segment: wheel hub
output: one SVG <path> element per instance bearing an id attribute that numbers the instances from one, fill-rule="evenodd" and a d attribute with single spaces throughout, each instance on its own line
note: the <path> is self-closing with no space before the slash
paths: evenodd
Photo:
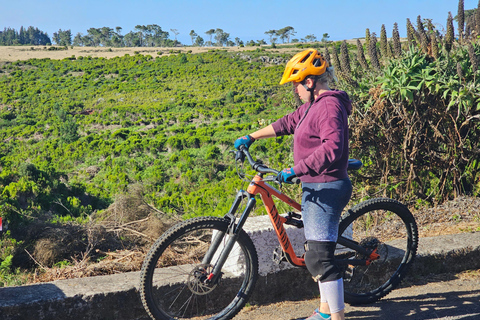
<path id="1" fill-rule="evenodd" d="M 382 263 L 386 261 L 388 256 L 388 248 L 386 244 L 378 240 L 377 238 L 373 237 L 369 237 L 364 239 L 360 242 L 360 245 L 375 252 L 380 257 L 377 259 L 371 261 L 377 263 Z M 368 258 L 363 256 L 362 256 L 362 258 Z"/>
<path id="2" fill-rule="evenodd" d="M 216 288 L 217 284 L 213 284 L 208 280 L 208 276 L 214 268 L 210 265 L 198 265 L 193 268 L 188 277 L 188 287 L 193 294 L 200 295 L 204 295 L 208 294 Z"/>

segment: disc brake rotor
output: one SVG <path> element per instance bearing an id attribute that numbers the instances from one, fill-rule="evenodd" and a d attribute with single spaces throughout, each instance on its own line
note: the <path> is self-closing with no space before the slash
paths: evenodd
<path id="1" fill-rule="evenodd" d="M 188 277 L 188 287 L 192 293 L 199 295 L 204 295 L 208 294 L 216 288 L 218 282 L 215 284 L 210 284 L 207 278 L 212 271 L 213 267 L 209 265 L 199 265 L 195 267 L 190 273 Z"/>

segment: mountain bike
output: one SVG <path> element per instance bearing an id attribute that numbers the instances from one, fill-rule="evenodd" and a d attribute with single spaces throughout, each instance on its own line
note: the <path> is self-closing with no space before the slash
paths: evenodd
<path id="1" fill-rule="evenodd" d="M 239 190 L 230 209 L 223 218 L 215 217 L 200 217 L 189 219 L 170 228 L 154 243 L 144 261 L 141 271 L 140 293 L 142 302 L 150 317 L 157 320 L 178 319 L 231 319 L 243 308 L 253 291 L 258 275 L 258 262 L 256 248 L 243 227 L 256 202 L 255 196 L 259 195 L 268 213 L 282 250 L 280 259 L 298 267 L 305 267 L 303 252 L 296 254 L 283 225 L 292 225 L 302 229 L 301 205 L 267 182 L 275 182 L 279 171 L 268 167 L 261 161 L 255 161 L 247 149 L 236 152 L 236 161 L 243 163 L 246 158 L 256 174 L 252 178 L 246 191 Z M 385 198 L 375 198 L 359 203 L 342 215 L 339 226 L 339 234 L 335 262 L 340 267 L 344 281 L 345 301 L 350 304 L 364 304 L 379 300 L 396 287 L 405 276 L 416 254 L 418 243 L 418 234 L 415 219 L 406 206 L 396 200 Z M 274 196 L 295 210 L 281 215 L 274 203 Z M 358 160 L 349 160 L 349 170 L 358 170 L 363 164 Z M 241 177 L 245 179 L 245 172 L 238 170 Z"/>

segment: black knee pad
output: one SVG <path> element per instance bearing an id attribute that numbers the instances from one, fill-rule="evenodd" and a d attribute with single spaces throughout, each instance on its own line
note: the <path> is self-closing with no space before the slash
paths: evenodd
<path id="1" fill-rule="evenodd" d="M 306 252 L 304 257 L 306 266 L 309 271 L 312 275 L 314 280 L 317 281 L 325 282 L 337 280 L 341 278 L 340 270 L 335 263 L 334 258 L 336 243 L 333 242 L 307 241 L 305 245 Z"/>

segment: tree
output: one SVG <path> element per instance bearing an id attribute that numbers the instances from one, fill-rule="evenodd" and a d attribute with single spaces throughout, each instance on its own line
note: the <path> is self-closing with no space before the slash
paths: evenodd
<path id="1" fill-rule="evenodd" d="M 191 30 L 189 34 L 191 38 L 192 43 L 192 47 L 194 44 L 195 38 L 198 36 L 194 30 Z"/>
<path id="2" fill-rule="evenodd" d="M 197 36 L 195 40 L 195 45 L 199 46 L 200 47 L 204 45 L 205 43 L 204 44 L 204 39 L 202 37 L 198 36 Z"/>
<path id="3" fill-rule="evenodd" d="M 56 32 L 54 32 L 52 38 L 53 41 L 57 44 L 61 43 L 60 42 L 60 37 L 58 33 Z"/>
<path id="4" fill-rule="evenodd" d="M 212 37 L 214 33 L 215 35 L 215 29 L 211 29 L 205 32 L 205 33 L 210 36 L 210 45 L 212 45 Z"/>
<path id="5" fill-rule="evenodd" d="M 51 44 L 51 41 L 47 34 L 43 32 L 37 28 L 30 26 L 26 30 L 22 26 L 19 32 L 12 28 L 4 28 L 3 32 L 0 31 L 0 45 L 44 45 Z"/>
<path id="6" fill-rule="evenodd" d="M 141 34 L 142 33 L 130 31 L 132 32 L 127 33 L 123 38 L 125 46 L 128 47 L 136 47 L 141 46 L 142 42 Z"/>
<path id="7" fill-rule="evenodd" d="M 218 28 L 215 31 L 215 38 L 217 45 L 218 45 L 222 46 L 227 44 L 228 40 L 229 40 L 230 34 L 223 31 L 222 29 Z"/>
<path id="8" fill-rule="evenodd" d="M 179 33 L 177 29 L 170 29 L 170 30 L 175 36 L 175 47 L 177 44 L 177 36 Z"/>
<path id="9" fill-rule="evenodd" d="M 112 35 L 111 41 L 111 45 L 115 47 L 120 47 L 124 46 L 123 40 L 123 36 L 121 34 L 122 28 L 118 26 L 115 28 L 116 32 Z"/>
<path id="10" fill-rule="evenodd" d="M 327 34 L 329 33 L 324 33 L 321 40 L 324 45 L 324 48 L 326 48 L 326 43 L 327 45 L 328 39 L 331 37 Z"/>
<path id="11" fill-rule="evenodd" d="M 296 32 L 293 27 L 289 26 L 288 26 L 283 29 L 286 31 L 284 31 L 287 38 L 287 43 L 290 43 L 290 37 L 294 36 L 296 33 Z"/>
<path id="12" fill-rule="evenodd" d="M 90 45 L 95 46 L 101 45 L 100 44 L 102 35 L 99 29 L 95 28 L 90 28 L 87 30 L 88 36 L 92 37 L 91 38 L 92 44 Z"/>
<path id="13" fill-rule="evenodd" d="M 272 44 L 274 43 L 273 36 L 277 34 L 277 30 L 268 30 L 270 31 L 266 31 L 265 34 L 269 36 L 270 43 Z"/>
<path id="14" fill-rule="evenodd" d="M 135 39 L 137 40 L 137 45 L 135 46 L 144 46 L 145 44 L 145 40 L 149 41 L 148 40 L 147 27 L 143 25 L 136 25 L 134 31 L 136 31 L 136 35 Z"/>
<path id="15" fill-rule="evenodd" d="M 63 31 L 60 37 L 61 41 L 62 44 L 67 46 L 72 44 L 72 34 L 70 29 L 68 30 Z"/>
<path id="16" fill-rule="evenodd" d="M 305 39 L 308 41 L 306 42 L 316 42 L 317 39 L 315 35 L 314 34 L 310 34 L 306 36 L 305 35 Z"/>
<path id="17" fill-rule="evenodd" d="M 235 40 L 235 44 L 236 46 L 240 46 L 243 45 L 243 41 L 238 37 L 236 37 Z"/>
<path id="18" fill-rule="evenodd" d="M 100 29 L 100 34 L 101 44 L 104 46 L 111 46 L 111 40 L 112 36 L 114 33 L 113 29 L 108 27 L 103 27 L 101 28 Z"/>
<path id="19" fill-rule="evenodd" d="M 21 44 L 25 44 L 26 37 L 24 36 L 26 35 L 25 30 L 23 26 L 21 26 L 19 33 L 18 40 L 19 38 L 19 43 Z"/>
<path id="20" fill-rule="evenodd" d="M 282 41 L 282 43 L 285 43 L 285 38 L 287 41 L 288 44 L 290 40 L 290 37 L 294 35 L 296 32 L 293 27 L 289 26 L 288 26 L 278 30 L 276 34 L 279 36 Z"/>
<path id="21" fill-rule="evenodd" d="M 167 31 L 163 31 L 161 27 L 155 24 L 151 24 L 153 25 L 148 25 L 147 28 L 149 30 L 149 34 L 151 38 L 152 46 L 162 46 L 167 45 L 169 34 Z"/>

